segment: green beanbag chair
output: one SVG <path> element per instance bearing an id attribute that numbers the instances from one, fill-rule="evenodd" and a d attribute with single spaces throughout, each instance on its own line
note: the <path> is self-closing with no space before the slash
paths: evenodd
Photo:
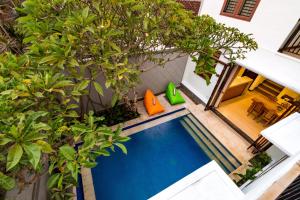
<path id="1" fill-rule="evenodd" d="M 175 84 L 172 82 L 170 82 L 167 87 L 166 92 L 166 96 L 169 101 L 171 105 L 182 104 L 180 103 L 185 103 L 185 101 L 181 94 L 180 93 L 176 88 Z"/>

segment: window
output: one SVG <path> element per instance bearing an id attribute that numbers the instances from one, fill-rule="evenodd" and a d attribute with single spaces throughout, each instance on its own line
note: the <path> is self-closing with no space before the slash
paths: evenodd
<path id="1" fill-rule="evenodd" d="M 225 0 L 221 11 L 221 15 L 223 15 L 239 19 L 243 20 L 250 21 L 260 1 L 261 0 Z"/>

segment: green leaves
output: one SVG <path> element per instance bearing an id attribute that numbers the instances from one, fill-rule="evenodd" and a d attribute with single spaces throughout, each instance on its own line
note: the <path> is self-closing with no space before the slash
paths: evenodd
<path id="1" fill-rule="evenodd" d="M 49 113 L 45 111 L 38 111 L 36 112 L 30 112 L 27 119 L 26 120 L 26 124 L 29 128 L 30 126 L 31 125 L 35 122 L 33 121 L 35 121 L 40 118 L 45 116 Z"/>
<path id="2" fill-rule="evenodd" d="M 56 60 L 57 58 L 53 55 L 49 55 L 51 56 L 47 56 L 43 58 L 39 61 L 39 64 L 42 64 L 51 62 Z"/>
<path id="3" fill-rule="evenodd" d="M 118 142 L 126 142 L 130 140 L 130 138 L 128 137 L 120 137 L 119 139 L 118 137 Z"/>
<path id="4" fill-rule="evenodd" d="M 52 175 L 51 175 L 47 182 L 47 186 L 48 188 L 52 188 L 56 186 L 57 185 L 59 180 L 61 176 L 61 174 L 57 173 Z"/>
<path id="5" fill-rule="evenodd" d="M 48 142 L 41 140 L 39 140 L 35 143 L 40 147 L 42 152 L 45 153 L 49 153 L 54 152 L 54 151 L 51 146 L 51 145 L 47 143 Z"/>
<path id="6" fill-rule="evenodd" d="M 10 142 L 13 141 L 11 138 L 6 137 L 6 135 L 4 134 L 0 134 L 0 146 L 3 145 L 5 145 Z"/>
<path id="7" fill-rule="evenodd" d="M 148 18 L 145 18 L 143 22 L 143 26 L 144 30 L 146 30 L 147 32 L 148 28 L 149 20 Z"/>
<path id="8" fill-rule="evenodd" d="M 116 104 L 119 99 L 119 95 L 115 93 L 112 98 L 112 99 L 111 103 L 112 107 L 116 105 Z"/>
<path id="9" fill-rule="evenodd" d="M 68 80 L 64 80 L 60 81 L 56 83 L 51 87 L 55 89 L 57 88 L 61 88 L 71 86 L 73 85 L 73 82 Z"/>
<path id="10" fill-rule="evenodd" d="M 76 59 L 72 58 L 69 62 L 70 66 L 73 67 L 78 67 L 79 65 L 79 64 Z"/>
<path id="11" fill-rule="evenodd" d="M 44 96 L 41 92 L 37 92 L 33 94 L 36 95 L 34 96 L 41 98 L 45 97 Z"/>
<path id="12" fill-rule="evenodd" d="M 18 114 L 16 120 L 15 118 L 16 125 L 10 126 L 9 130 L 3 130 L 7 134 L 0 134 L 0 149 L 2 145 L 9 145 L 8 152 L 6 158 L 6 167 L 7 171 L 8 171 L 15 167 L 19 163 L 30 163 L 34 169 L 37 169 L 41 156 L 41 149 L 46 149 L 45 152 L 49 152 L 53 149 L 45 142 L 40 142 L 40 145 L 33 143 L 39 140 L 43 139 L 47 137 L 43 132 L 51 130 L 51 127 L 47 124 L 42 122 L 38 122 L 41 118 L 46 116 L 49 112 L 40 111 L 35 112 L 31 112 L 23 113 Z M 24 156 L 23 152 L 25 150 L 25 156 Z"/>
<path id="13" fill-rule="evenodd" d="M 60 154 L 63 155 L 64 158 L 68 160 L 74 160 L 75 158 L 76 150 L 75 152 L 74 148 L 68 145 L 63 145 L 65 146 L 61 146 L 59 149 Z"/>
<path id="14" fill-rule="evenodd" d="M 126 153 L 127 155 L 127 150 L 125 146 L 123 144 L 119 143 L 115 143 L 115 145 L 119 147 L 125 155 Z"/>
<path id="15" fill-rule="evenodd" d="M 6 175 L 1 172 L 0 173 L 0 188 L 5 190 L 8 191 L 13 189 L 16 185 L 15 179 Z"/>
<path id="16" fill-rule="evenodd" d="M 77 181 L 79 170 L 78 169 L 79 165 L 78 167 L 77 163 L 69 162 L 67 164 L 67 168 L 69 169 L 71 173 L 73 178 Z"/>
<path id="17" fill-rule="evenodd" d="M 23 146 L 26 153 L 29 159 L 29 160 L 32 165 L 34 169 L 36 169 L 38 164 L 40 160 L 41 154 L 41 150 L 39 145 L 32 143 L 34 144 L 26 145 L 24 144 Z"/>
<path id="18" fill-rule="evenodd" d="M 21 146 L 18 144 L 14 144 L 14 145 L 10 147 L 8 151 L 7 162 L 6 168 L 7 170 L 8 171 L 18 164 L 23 154 L 23 150 Z"/>
<path id="19" fill-rule="evenodd" d="M 20 135 L 18 128 L 14 125 L 12 126 L 11 127 L 9 133 L 10 134 L 15 138 L 18 138 Z"/>
<path id="20" fill-rule="evenodd" d="M 76 85 L 75 90 L 80 91 L 84 90 L 85 89 L 86 89 L 90 82 L 90 80 L 85 80 L 81 81 L 79 84 Z"/>
<path id="21" fill-rule="evenodd" d="M 119 46 L 118 46 L 113 42 L 109 41 L 109 44 L 112 48 L 113 49 L 120 53 L 121 53 L 121 50 Z"/>
<path id="22" fill-rule="evenodd" d="M 38 123 L 33 125 L 33 129 L 36 131 L 42 131 L 42 130 L 46 131 L 51 130 L 51 128 L 48 124 L 41 122 Z"/>
<path id="23" fill-rule="evenodd" d="M 86 18 L 88 17 L 89 11 L 89 7 L 87 7 L 82 10 L 82 14 L 83 18 L 87 19 Z"/>
<path id="24" fill-rule="evenodd" d="M 103 91 L 102 87 L 99 83 L 95 82 L 93 82 L 93 84 L 95 88 L 98 93 L 98 94 L 103 96 Z"/>

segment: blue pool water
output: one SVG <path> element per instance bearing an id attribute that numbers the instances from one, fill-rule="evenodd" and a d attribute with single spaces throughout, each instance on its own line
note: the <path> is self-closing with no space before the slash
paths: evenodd
<path id="1" fill-rule="evenodd" d="M 128 151 L 128 155 L 123 154 L 120 150 L 116 148 L 116 152 L 109 157 L 100 157 L 97 159 L 98 165 L 92 171 L 95 192 L 97 200 L 143 200 L 151 197 L 192 172 L 211 161 L 203 151 L 180 123 L 180 117 L 151 128 L 142 131 L 131 136 L 131 140 L 125 143 Z"/>

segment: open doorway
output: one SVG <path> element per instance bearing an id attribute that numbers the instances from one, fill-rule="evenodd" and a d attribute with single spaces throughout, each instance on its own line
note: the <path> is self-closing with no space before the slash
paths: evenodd
<path id="1" fill-rule="evenodd" d="M 226 90 L 222 92 L 222 96 L 220 102 L 215 108 L 220 114 L 246 134 L 247 137 L 254 141 L 259 137 L 262 130 L 273 124 L 292 113 L 293 102 L 299 101 L 300 97 L 300 94 L 295 92 L 290 89 L 251 71 L 242 67 L 239 67 Z"/>

